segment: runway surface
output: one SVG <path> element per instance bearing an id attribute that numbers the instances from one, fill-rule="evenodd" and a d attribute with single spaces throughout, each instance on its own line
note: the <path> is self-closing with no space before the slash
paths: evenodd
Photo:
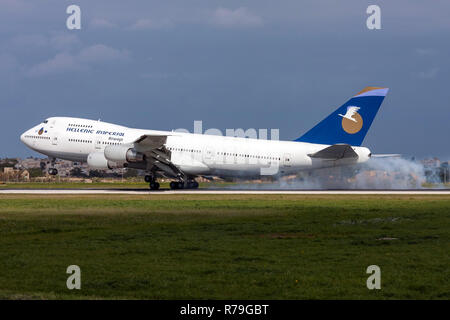
<path id="1" fill-rule="evenodd" d="M 2 189 L 0 194 L 36 194 L 67 195 L 76 194 L 80 195 L 99 194 L 119 194 L 142 195 L 153 195 L 196 194 L 225 194 L 258 194 L 303 195 L 450 195 L 450 190 L 434 190 L 430 189 L 412 190 L 261 190 L 235 189 L 231 190 L 223 189 L 209 189 L 187 190 L 164 190 L 152 191 L 144 189 Z"/>

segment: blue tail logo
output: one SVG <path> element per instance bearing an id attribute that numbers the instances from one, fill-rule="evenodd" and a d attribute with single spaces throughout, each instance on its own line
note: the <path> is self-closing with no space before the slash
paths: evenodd
<path id="1" fill-rule="evenodd" d="M 388 91 L 388 88 L 372 87 L 366 87 L 334 112 L 302 136 L 294 141 L 333 145 L 341 143 L 357 146 L 361 145 Z"/>

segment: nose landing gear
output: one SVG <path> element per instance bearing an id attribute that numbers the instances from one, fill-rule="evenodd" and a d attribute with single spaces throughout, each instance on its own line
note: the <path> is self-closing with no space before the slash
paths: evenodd
<path id="1" fill-rule="evenodd" d="M 56 176 L 58 174 L 58 170 L 55 168 L 54 168 L 56 161 L 56 160 L 54 157 L 51 161 L 51 168 L 48 169 L 48 171 L 49 175 Z"/>

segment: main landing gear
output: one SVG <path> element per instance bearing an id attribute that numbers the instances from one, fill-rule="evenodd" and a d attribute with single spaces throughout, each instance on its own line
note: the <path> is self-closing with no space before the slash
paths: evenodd
<path id="1" fill-rule="evenodd" d="M 196 189 L 199 187 L 199 183 L 194 180 L 189 180 L 185 181 L 174 181 L 170 182 L 170 189 L 174 190 L 181 189 Z M 160 188 L 160 184 L 158 183 L 153 175 L 146 175 L 145 177 L 145 181 L 150 184 L 149 185 L 151 190 L 159 190 Z"/>
<path id="2" fill-rule="evenodd" d="M 172 190 L 181 189 L 197 189 L 199 186 L 198 182 L 197 182 L 194 180 L 190 180 L 186 182 L 180 181 L 173 181 L 170 183 L 170 187 Z"/>
<path id="3" fill-rule="evenodd" d="M 160 186 L 160 185 L 153 176 L 149 175 L 146 175 L 145 177 L 145 181 L 150 184 L 149 185 L 151 190 L 159 190 Z"/>
<path id="4" fill-rule="evenodd" d="M 51 161 L 51 165 L 52 167 L 48 169 L 49 176 L 50 175 L 56 176 L 58 174 L 58 170 L 55 168 L 54 168 L 56 161 L 56 160 L 54 157 Z"/>

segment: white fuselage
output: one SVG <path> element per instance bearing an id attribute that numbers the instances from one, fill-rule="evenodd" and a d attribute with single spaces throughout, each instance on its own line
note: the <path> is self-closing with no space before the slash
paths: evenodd
<path id="1" fill-rule="evenodd" d="M 30 148 L 49 157 L 81 162 L 86 162 L 90 154 L 104 152 L 105 148 L 112 145 L 131 145 L 143 135 L 158 135 L 167 136 L 165 147 L 171 152 L 170 161 L 181 170 L 189 175 L 243 176 L 284 175 L 293 173 L 303 170 L 349 164 L 348 162 L 334 161 L 321 161 L 307 156 L 327 147 L 328 145 L 289 141 L 266 140 L 184 133 L 176 132 L 135 129 L 99 121 L 74 118 L 56 117 L 51 118 L 27 131 L 21 136 L 21 140 Z M 367 161 L 370 156 L 370 150 L 363 147 L 352 147 L 359 157 L 351 163 L 359 163 Z"/>

